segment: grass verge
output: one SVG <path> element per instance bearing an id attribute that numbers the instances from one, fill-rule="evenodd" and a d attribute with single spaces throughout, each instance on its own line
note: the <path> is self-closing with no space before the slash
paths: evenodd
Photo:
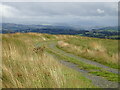
<path id="1" fill-rule="evenodd" d="M 98 62 L 105 65 L 113 68 L 118 69 L 118 58 L 119 60 L 118 56 L 119 58 L 118 45 L 118 41 L 116 40 L 109 40 L 103 39 L 105 40 L 101 39 L 91 38 L 86 38 L 86 40 L 84 36 L 83 38 L 77 37 L 79 38 L 67 38 L 64 40 L 63 38 L 63 42 L 59 44 L 59 42 L 57 46 L 57 47 L 65 51 L 81 57 L 91 60 Z"/>
<path id="2" fill-rule="evenodd" d="M 48 52 L 57 56 L 61 59 L 66 61 L 69 62 L 76 64 L 79 68 L 87 71 L 92 74 L 99 76 L 101 76 L 105 78 L 110 81 L 114 81 L 118 82 L 118 74 L 116 74 L 106 71 L 99 67 L 87 64 L 86 64 L 75 59 L 70 57 L 68 57 L 64 55 L 63 54 L 50 49 L 48 46 L 47 50 Z"/>

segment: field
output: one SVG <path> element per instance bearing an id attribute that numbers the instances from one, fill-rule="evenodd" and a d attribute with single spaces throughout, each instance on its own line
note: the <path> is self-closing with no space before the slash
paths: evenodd
<path id="1" fill-rule="evenodd" d="M 118 68 L 118 54 L 119 56 L 118 49 L 118 40 L 104 39 L 93 38 L 85 37 L 81 37 L 77 36 L 75 37 L 70 37 L 66 39 L 63 40 L 62 44 L 58 44 L 58 47 L 64 50 L 66 50 L 66 51 L 74 54 L 88 59 L 93 60 L 106 65 L 110 67 L 117 68 Z M 61 45 L 63 44 L 68 44 L 66 45 Z"/>
<path id="2" fill-rule="evenodd" d="M 108 87 L 112 87 L 116 88 L 117 87 L 118 77 L 118 71 L 117 73 L 118 65 L 118 41 L 116 40 L 100 39 L 84 37 L 73 35 L 55 35 L 32 33 L 16 33 L 14 34 L 2 34 L 2 88 L 96 88 L 101 87 L 103 88 Z M 88 59 L 88 61 L 83 59 L 82 58 Z M 98 81 L 95 80 L 98 79 Z"/>
<path id="3" fill-rule="evenodd" d="M 95 86 L 91 84 L 90 80 L 86 79 L 81 73 L 78 73 L 78 72 L 68 68 L 57 61 L 57 59 L 52 56 L 44 51 L 38 50 L 34 51 L 32 50 L 36 47 L 33 46 L 38 42 L 41 42 L 49 39 L 48 35 L 36 34 L 21 34 L 17 33 L 19 34 L 7 34 L 3 35 L 2 41 L 3 45 L 2 50 L 3 51 L 2 53 L 3 65 L 2 63 L 3 75 L 2 79 L 3 81 L 3 88 L 64 88 L 62 87 L 71 88 L 75 87 L 78 88 L 85 88 L 83 87 L 91 88 L 95 87 Z M 50 37 L 54 39 L 56 37 Z"/>

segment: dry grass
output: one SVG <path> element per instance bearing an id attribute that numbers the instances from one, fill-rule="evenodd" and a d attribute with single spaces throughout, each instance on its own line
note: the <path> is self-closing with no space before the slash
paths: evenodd
<path id="1" fill-rule="evenodd" d="M 70 88 L 81 88 L 79 87 L 86 88 L 90 88 L 94 87 L 90 82 L 89 80 L 85 78 L 79 73 L 62 65 L 54 58 L 50 55 L 40 50 L 45 48 L 35 48 L 35 51 L 34 48 L 34 44 L 40 42 L 45 41 L 41 38 L 43 37 L 46 38 L 46 36 L 42 35 L 39 36 L 35 34 L 5 34 L 4 36 L 3 34 L 3 39 L 2 44 L 3 42 L 2 53 L 2 70 L 3 74 L 2 78 L 3 84 L 2 88 L 63 88 L 61 87 Z M 42 56 L 41 54 L 42 52 Z"/>
<path id="2" fill-rule="evenodd" d="M 27 47 L 30 45 L 26 43 L 19 40 L 15 40 L 15 38 L 13 38 L 10 40 L 4 38 L 3 45 L 3 68 L 3 87 L 9 88 L 12 87 L 17 88 L 17 87 L 21 88 L 26 87 L 26 88 L 33 87 L 62 87 L 65 81 L 64 80 L 59 63 L 56 61 L 51 56 L 43 54 L 42 56 L 39 54 L 43 52 L 37 53 L 36 53 L 31 50 L 34 48 Z M 49 84 L 44 84 L 47 83 Z"/>
<path id="3" fill-rule="evenodd" d="M 2 78 L 1 80 L 2 76 L 2 67 L 1 69 L 2 65 L 2 34 L 0 34 L 0 88 L 2 88 Z"/>
<path id="4" fill-rule="evenodd" d="M 68 46 L 70 44 L 63 42 L 65 41 L 58 41 L 58 45 L 62 46 L 60 47 Z"/>
<path id="5" fill-rule="evenodd" d="M 105 52 L 106 52 L 106 48 L 99 42 L 90 42 L 89 45 L 94 51 Z"/>
<path id="6" fill-rule="evenodd" d="M 119 57 L 118 53 L 114 53 L 111 55 L 109 55 L 108 51 L 109 52 L 105 46 L 101 43 L 98 41 L 94 41 L 90 42 L 85 46 L 87 47 L 85 47 L 81 45 L 70 44 L 70 43 L 63 41 L 59 41 L 58 43 L 58 47 L 59 47 L 67 51 L 68 52 L 73 53 L 80 56 L 90 59 L 100 62 L 105 63 L 112 64 L 110 63 L 115 64 L 117 65 L 118 63 L 118 57 Z"/>

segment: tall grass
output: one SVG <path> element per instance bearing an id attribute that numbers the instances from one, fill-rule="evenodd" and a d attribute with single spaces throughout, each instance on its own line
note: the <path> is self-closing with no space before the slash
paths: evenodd
<path id="1" fill-rule="evenodd" d="M 2 78 L 1 80 L 2 76 L 2 67 L 1 69 L 2 65 L 2 34 L 0 34 L 0 88 L 2 88 Z"/>
<path id="2" fill-rule="evenodd" d="M 78 38 L 73 37 L 69 37 L 65 39 L 62 39 L 61 43 L 58 42 L 58 47 L 68 52 L 73 53 L 79 56 L 92 60 L 105 64 L 111 67 L 118 68 L 118 59 L 119 55 L 118 50 L 118 41 L 116 40 L 100 39 L 91 38 L 83 37 L 82 38 L 77 36 Z"/>
<path id="3" fill-rule="evenodd" d="M 47 53 L 37 50 L 37 53 L 36 53 L 32 50 L 35 48 L 34 45 L 35 44 L 39 42 L 49 40 L 54 39 L 54 36 L 50 36 L 50 35 L 47 36 L 43 34 L 33 34 L 35 33 L 23 34 L 20 33 L 16 34 L 4 34 L 3 37 L 2 44 L 3 42 L 2 53 L 2 88 L 64 88 L 62 87 L 69 88 L 91 88 L 95 86 L 91 84 L 90 80 L 87 79 L 82 76 L 82 74 L 78 73 L 78 72 L 68 68 L 59 63 L 56 58 Z"/>

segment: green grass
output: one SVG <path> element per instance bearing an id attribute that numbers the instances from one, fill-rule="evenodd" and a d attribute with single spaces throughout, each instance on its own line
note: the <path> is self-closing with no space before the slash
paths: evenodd
<path id="1" fill-rule="evenodd" d="M 83 50 L 85 48 L 92 48 L 88 45 L 92 42 L 97 42 L 102 44 L 107 50 L 110 55 L 114 53 L 118 53 L 118 40 L 104 39 L 94 38 L 84 37 L 80 38 L 78 35 L 78 38 L 70 38 L 66 39 L 66 43 L 67 42 L 71 44 L 77 45 L 78 46 L 82 46 Z"/>
<path id="2" fill-rule="evenodd" d="M 118 81 L 118 75 L 104 70 L 103 69 L 93 65 L 86 64 L 77 60 L 73 58 L 68 57 L 63 54 L 56 51 L 49 49 L 51 48 L 46 48 L 42 54 L 38 50 L 38 53 L 33 52 L 33 49 L 39 46 L 40 44 L 43 45 L 47 42 L 56 41 L 62 40 L 66 42 L 74 45 L 79 47 L 79 45 L 83 51 L 85 49 L 94 50 L 94 48 L 88 45 L 93 41 L 98 42 L 103 44 L 100 45 L 103 45 L 106 50 L 107 48 L 107 53 L 110 57 L 111 56 L 116 53 L 117 53 L 117 44 L 118 44 L 116 40 L 111 40 L 99 39 L 91 38 L 89 39 L 85 37 L 74 36 L 70 35 L 51 35 L 47 34 L 29 33 L 18 33 L 16 34 L 6 34 L 2 35 L 2 46 L 3 44 L 2 51 L 2 70 L 3 74 L 2 81 L 2 88 L 96 88 L 89 79 L 87 79 L 80 73 L 63 65 L 58 62 L 59 59 L 63 59 L 69 62 L 76 64 L 79 68 L 87 71 L 92 74 L 96 75 L 101 76 L 111 81 Z M 71 53 L 77 52 L 74 49 L 72 52 L 68 51 L 69 47 L 66 48 L 64 50 Z M 86 54 L 87 58 L 92 58 L 91 56 L 87 55 Z M 50 55 L 55 55 L 59 58 L 56 58 Z M 111 66 L 113 64 L 109 63 L 107 63 Z M 46 53 L 46 51 L 50 53 L 51 54 Z M 114 63 L 113 66 L 115 65 Z"/>
<path id="3" fill-rule="evenodd" d="M 66 61 L 69 62 L 76 64 L 79 68 L 87 71 L 92 74 L 99 76 L 101 76 L 107 79 L 107 80 L 114 81 L 118 82 L 118 74 L 116 74 L 106 71 L 99 67 L 84 63 L 73 58 L 62 55 L 62 53 L 60 53 L 50 49 L 51 48 L 47 48 L 47 50 L 48 52 L 57 56 L 61 59 Z"/>
<path id="4" fill-rule="evenodd" d="M 86 54 L 86 53 L 81 54 L 77 52 L 75 52 L 72 50 L 69 49 L 71 48 L 66 48 L 62 47 L 62 48 L 58 46 L 57 45 L 58 48 L 68 53 L 72 53 L 73 54 L 81 57 L 84 58 L 95 61 L 99 63 L 103 64 L 109 67 L 117 69 L 119 68 L 118 64 L 119 63 L 115 64 L 111 62 L 102 61 L 105 60 L 101 57 L 96 57 L 98 56 L 94 57 L 90 57 L 92 56 Z"/>
<path id="5" fill-rule="evenodd" d="M 101 76 L 111 81 L 117 81 L 118 83 L 118 74 L 113 73 L 103 70 L 100 71 L 102 72 L 96 71 L 91 71 L 89 72 L 98 76 Z"/>
<path id="6" fill-rule="evenodd" d="M 59 63 L 56 58 L 55 58 L 49 54 L 45 53 L 45 50 L 42 52 L 35 53 L 33 50 L 35 47 L 36 49 L 35 44 L 37 43 L 49 41 L 52 39 L 48 39 L 47 40 L 48 36 L 54 38 L 55 39 L 54 35 L 52 36 L 50 35 L 44 37 L 44 34 L 38 34 L 30 33 L 22 34 L 24 33 L 20 33 L 18 34 L 4 34 L 2 38 L 3 39 L 2 42 L 3 45 L 2 50 L 3 50 L 2 55 L 2 88 L 95 88 L 97 87 L 93 85 L 90 80 L 86 79 L 82 74 L 67 67 Z"/>
<path id="7" fill-rule="evenodd" d="M 120 35 L 113 35 L 111 36 L 107 36 L 110 38 L 120 38 Z"/>
<path id="8" fill-rule="evenodd" d="M 103 39 L 93 38 L 83 37 L 77 36 L 75 36 L 79 38 L 71 37 L 67 38 L 62 40 L 70 45 L 68 46 L 63 46 L 63 47 L 59 45 L 56 46 L 63 50 L 67 52 L 72 53 L 79 56 L 87 59 L 96 61 L 103 64 L 113 68 L 118 68 L 118 55 L 117 57 L 118 51 L 118 40 Z M 75 47 L 76 45 L 77 49 L 76 51 L 74 47 Z M 89 51 L 91 52 L 88 52 Z M 93 53 L 95 54 L 92 54 Z"/>
<path id="9" fill-rule="evenodd" d="M 54 53 L 52 54 L 59 56 L 59 58 L 63 59 L 68 62 L 75 63 L 73 64 L 79 65 L 77 66 L 81 69 L 87 70 L 91 70 L 96 69 L 94 70 L 99 70 L 100 68 L 92 65 L 86 64 L 73 58 L 68 57 L 63 55 L 63 54 L 57 52 L 51 51 L 49 48 L 48 52 L 50 53 Z"/>

